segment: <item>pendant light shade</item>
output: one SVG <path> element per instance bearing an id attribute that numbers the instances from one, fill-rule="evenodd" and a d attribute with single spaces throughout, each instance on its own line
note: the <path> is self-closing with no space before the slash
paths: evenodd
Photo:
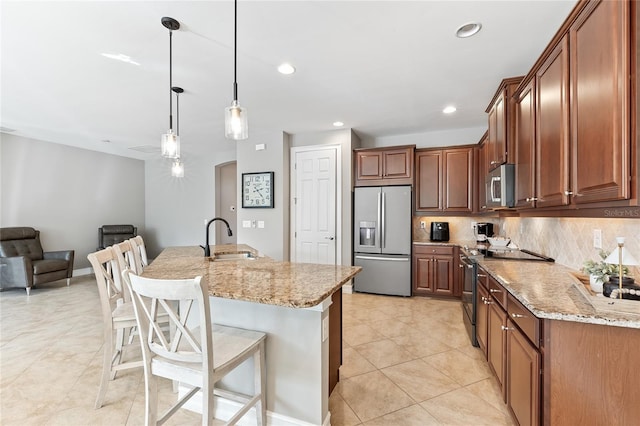
<path id="1" fill-rule="evenodd" d="M 236 140 L 243 140 L 248 138 L 248 126 L 247 113 L 246 109 L 241 107 L 238 102 L 237 85 L 237 0 L 234 0 L 234 78 L 233 89 L 234 97 L 231 106 L 225 109 L 225 134 L 226 138 Z"/>
<path id="2" fill-rule="evenodd" d="M 180 146 L 178 142 L 177 147 L 178 151 L 174 161 L 172 165 L 171 171 L 171 175 L 174 177 L 180 178 L 184 177 L 184 164 L 181 160 L 179 150 Z M 179 141 L 180 126 L 179 125 L 180 121 L 179 106 L 179 95 L 185 91 L 180 87 L 172 87 L 172 91 L 176 94 L 176 135 Z"/>
<path id="3" fill-rule="evenodd" d="M 184 163 L 179 159 L 181 158 L 176 158 L 178 159 L 175 159 L 172 165 L 171 171 L 171 175 L 174 177 L 180 178 L 184 177 Z"/>
<path id="4" fill-rule="evenodd" d="M 247 113 L 246 109 L 240 106 L 237 100 L 234 100 L 231 106 L 225 109 L 225 135 L 228 139 L 239 140 L 243 140 L 248 138 L 248 126 Z"/>
<path id="5" fill-rule="evenodd" d="M 178 21 L 169 17 L 163 17 L 161 20 L 162 25 L 169 30 L 169 91 L 170 97 L 169 110 L 169 128 L 167 132 L 161 136 L 161 155 L 166 158 L 180 158 L 180 139 L 178 134 L 173 129 L 172 102 L 172 31 L 180 28 L 180 25 Z"/>
<path id="6" fill-rule="evenodd" d="M 161 135 L 161 153 L 163 157 L 168 158 L 178 158 L 180 154 L 180 137 L 170 129 L 165 134 Z"/>

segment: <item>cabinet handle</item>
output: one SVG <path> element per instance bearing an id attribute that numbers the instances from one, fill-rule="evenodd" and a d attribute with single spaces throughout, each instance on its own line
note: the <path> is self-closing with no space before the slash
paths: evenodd
<path id="1" fill-rule="evenodd" d="M 490 293 L 500 293 L 503 291 L 496 289 L 490 289 L 490 291 L 489 289 Z"/>
<path id="2" fill-rule="evenodd" d="M 526 202 L 531 202 L 536 201 L 539 199 L 536 197 L 527 197 L 526 200 Z"/>
<path id="3" fill-rule="evenodd" d="M 489 163 L 492 165 L 496 164 L 499 162 L 494 160 L 493 160 Z"/>
<path id="4" fill-rule="evenodd" d="M 461 264 L 460 263 L 459 268 L 463 268 L 465 267 Z"/>
<path id="5" fill-rule="evenodd" d="M 501 328 L 501 330 L 505 331 L 509 331 L 510 329 L 509 327 L 502 325 Z"/>
<path id="6" fill-rule="evenodd" d="M 488 276 L 484 274 L 479 274 L 478 272 L 477 276 L 480 277 L 485 278 Z"/>
<path id="7" fill-rule="evenodd" d="M 566 190 L 563 192 L 565 193 L 563 194 L 568 196 L 573 194 L 573 192 L 571 191 Z"/>
<path id="8" fill-rule="evenodd" d="M 486 209 L 487 207 L 488 206 L 484 205 L 480 207 L 483 209 Z"/>
<path id="9" fill-rule="evenodd" d="M 511 315 L 513 319 L 518 318 L 523 318 L 527 316 L 525 315 L 513 313 Z"/>

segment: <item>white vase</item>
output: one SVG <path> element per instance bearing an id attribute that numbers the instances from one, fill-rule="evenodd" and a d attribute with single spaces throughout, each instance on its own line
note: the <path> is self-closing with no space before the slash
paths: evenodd
<path id="1" fill-rule="evenodd" d="M 590 286 L 593 291 L 597 293 L 602 293 L 603 291 L 603 281 L 595 275 L 591 274 L 590 275 Z"/>

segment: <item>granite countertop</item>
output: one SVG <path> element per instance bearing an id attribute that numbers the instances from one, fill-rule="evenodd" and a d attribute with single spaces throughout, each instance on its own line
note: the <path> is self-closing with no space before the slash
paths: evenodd
<path id="1" fill-rule="evenodd" d="M 509 292 L 533 313 L 538 318 L 569 321 L 618 326 L 632 328 L 640 328 L 640 301 L 638 307 L 638 314 L 623 312 L 617 312 L 613 309 L 604 311 L 596 308 L 576 286 L 576 280 L 571 276 L 578 271 L 558 264 L 545 262 L 527 261 L 498 260 L 483 258 L 478 263 Z"/>
<path id="2" fill-rule="evenodd" d="M 204 257 L 202 248 L 195 246 L 166 248 L 144 271 L 143 276 L 158 279 L 181 279 L 202 276 L 202 280 L 207 284 L 210 296 L 297 308 L 305 308 L 317 305 L 332 294 L 357 274 L 363 268 L 357 267 L 302 263 L 280 262 L 259 254 L 257 250 L 247 245 L 211 245 L 212 258 L 219 254 L 242 253 L 250 253 L 256 257 L 250 260 L 235 260 L 213 261 Z"/>
<path id="3" fill-rule="evenodd" d="M 538 318 L 618 326 L 632 328 L 640 328 L 640 302 L 638 302 L 638 314 L 616 310 L 612 308 L 604 310 L 595 306 L 576 285 L 581 285 L 572 275 L 578 271 L 559 264 L 546 262 L 503 260 L 480 257 L 478 261 L 480 265 Z M 464 240 L 451 240 L 447 242 L 413 241 L 419 245 L 456 245 L 462 247 L 475 247 L 477 242 Z"/>

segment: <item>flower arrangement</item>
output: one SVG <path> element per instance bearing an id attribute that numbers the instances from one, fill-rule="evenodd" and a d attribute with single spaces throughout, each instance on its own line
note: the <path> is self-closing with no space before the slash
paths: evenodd
<path id="1" fill-rule="evenodd" d="M 584 262 L 582 271 L 592 276 L 597 280 L 604 283 L 609 281 L 609 277 L 613 275 L 618 275 L 619 265 L 605 263 L 604 260 L 608 257 L 610 253 L 600 249 L 599 254 L 601 261 L 588 260 Z M 623 265 L 623 273 L 628 275 L 629 271 L 628 268 Z"/>

